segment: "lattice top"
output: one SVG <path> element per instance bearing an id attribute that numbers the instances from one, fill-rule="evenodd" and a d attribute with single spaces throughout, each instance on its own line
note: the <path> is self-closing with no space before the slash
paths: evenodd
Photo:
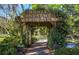
<path id="1" fill-rule="evenodd" d="M 22 19 L 21 17 L 22 22 L 45 22 L 58 21 L 58 17 L 57 19 L 56 16 L 50 12 L 49 12 L 45 10 L 40 11 L 28 10 L 30 11 L 25 11 L 23 15 L 22 13 Z"/>

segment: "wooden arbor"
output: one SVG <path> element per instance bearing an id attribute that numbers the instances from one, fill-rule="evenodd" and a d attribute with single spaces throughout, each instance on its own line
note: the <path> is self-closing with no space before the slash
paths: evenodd
<path id="1" fill-rule="evenodd" d="M 26 41 L 30 45 L 31 44 L 31 29 L 32 29 L 32 27 L 34 27 L 34 26 L 46 26 L 47 28 L 51 29 L 52 26 L 56 26 L 56 23 L 59 22 L 58 18 L 55 16 L 55 14 L 52 14 L 52 13 L 45 10 L 42 10 L 42 11 L 33 11 L 33 10 L 29 10 L 24 12 L 22 15 L 22 16 L 19 17 L 20 20 L 21 20 L 21 23 L 23 27 L 23 33 L 26 35 Z M 18 17 L 17 18 L 18 18 Z"/>

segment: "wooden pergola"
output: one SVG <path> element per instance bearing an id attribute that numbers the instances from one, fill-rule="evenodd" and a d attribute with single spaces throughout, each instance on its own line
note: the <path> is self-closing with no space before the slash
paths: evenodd
<path id="1" fill-rule="evenodd" d="M 28 38 L 27 38 L 29 41 L 29 46 L 31 43 L 31 28 L 37 26 L 45 26 L 49 28 L 50 29 L 54 26 L 56 26 L 57 21 L 59 24 L 60 21 L 56 16 L 55 14 L 45 10 L 40 11 L 28 10 L 24 12 L 21 16 L 17 17 L 17 19 L 20 19 L 23 26 L 23 30 L 25 34 L 26 32 L 26 38 L 28 36 Z M 28 34 L 29 34 L 30 35 L 28 35 Z"/>

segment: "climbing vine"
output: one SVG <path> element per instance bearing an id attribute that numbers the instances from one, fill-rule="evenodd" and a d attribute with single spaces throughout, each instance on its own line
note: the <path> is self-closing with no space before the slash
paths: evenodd
<path id="1" fill-rule="evenodd" d="M 56 22 L 56 26 L 52 27 L 52 29 L 51 29 L 49 34 L 48 37 L 48 47 L 51 48 L 59 48 L 64 46 L 65 42 L 65 38 L 68 33 L 68 30 L 69 26 L 66 22 L 64 18 L 68 19 L 67 18 L 66 13 L 65 15 L 62 11 L 62 14 L 61 11 L 57 11 L 59 12 L 54 13 L 59 15 L 57 16 L 60 21 L 61 22 Z M 64 20 L 63 21 L 63 19 L 64 19 Z"/>

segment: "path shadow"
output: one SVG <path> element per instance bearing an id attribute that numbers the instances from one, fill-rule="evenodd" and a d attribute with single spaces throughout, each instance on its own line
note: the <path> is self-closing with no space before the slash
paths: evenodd
<path id="1" fill-rule="evenodd" d="M 36 42 L 36 43 L 31 46 L 31 47 L 27 49 L 26 55 L 49 55 L 49 51 L 47 47 L 47 42 Z"/>

